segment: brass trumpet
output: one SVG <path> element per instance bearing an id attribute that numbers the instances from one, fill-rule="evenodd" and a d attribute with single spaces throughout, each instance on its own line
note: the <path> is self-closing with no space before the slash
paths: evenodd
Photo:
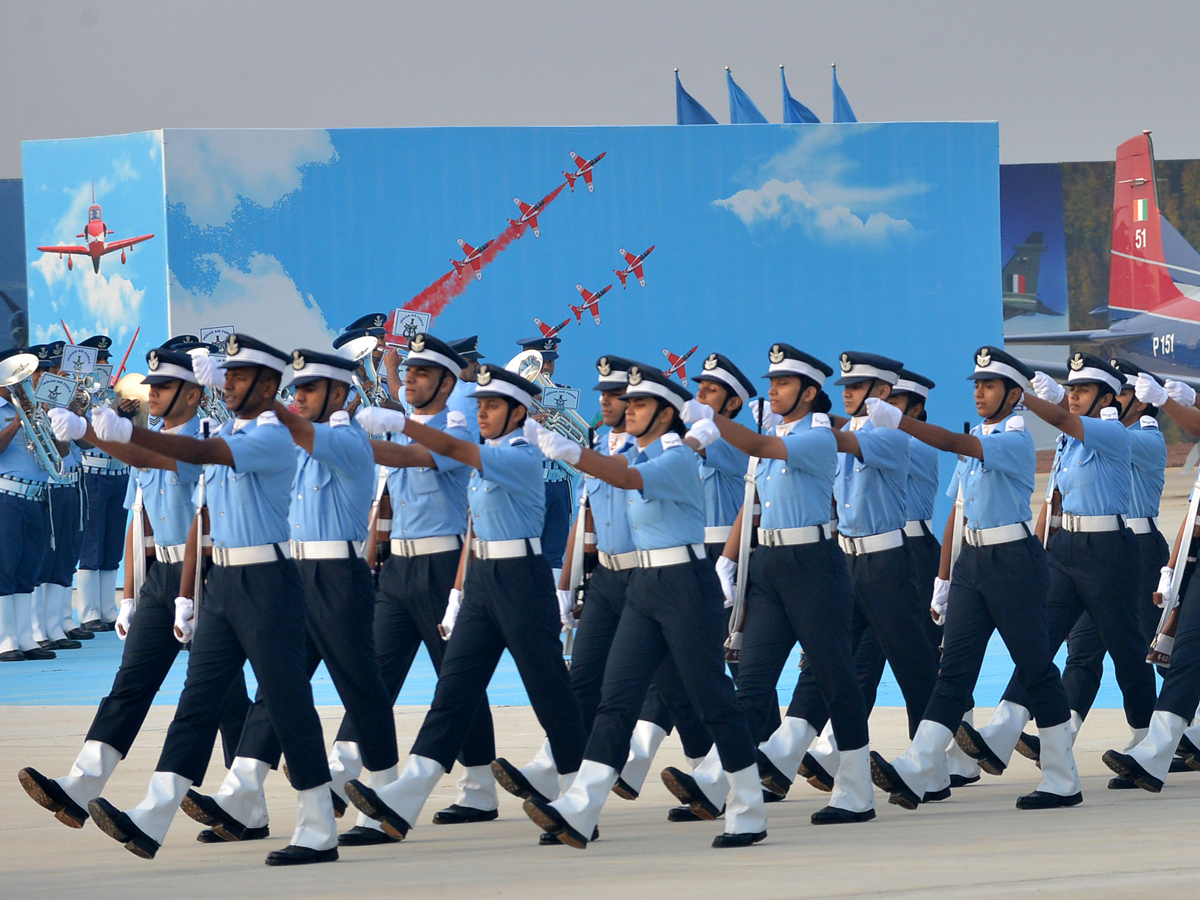
<path id="1" fill-rule="evenodd" d="M 586 448 L 590 448 L 592 432 L 590 425 L 574 410 L 545 405 L 535 398 L 533 413 L 544 418 L 543 426 L 564 436 Z M 505 369 L 519 375 L 523 378 L 540 386 L 544 391 L 558 388 L 544 370 L 544 362 L 540 353 L 536 350 L 527 350 L 514 357 L 505 365 Z M 577 470 L 563 462 L 563 464 L 577 474 Z"/>
<path id="2" fill-rule="evenodd" d="M 52 427 L 47 413 L 36 404 L 31 389 L 31 377 L 38 367 L 37 357 L 31 354 L 21 353 L 0 361 L 0 386 L 9 388 L 14 402 L 14 408 L 21 422 L 27 448 L 54 482 L 62 479 L 65 469 L 65 465 L 56 443 Z"/>
<path id="3" fill-rule="evenodd" d="M 114 408 L 118 403 L 115 391 L 104 383 L 101 377 L 93 372 L 85 375 L 77 381 L 75 394 L 69 406 L 80 415 L 84 415 L 88 410 L 94 407 Z"/>

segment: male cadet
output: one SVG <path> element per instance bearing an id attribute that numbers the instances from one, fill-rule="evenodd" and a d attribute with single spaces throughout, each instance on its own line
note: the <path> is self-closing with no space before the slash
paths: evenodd
<path id="1" fill-rule="evenodd" d="M 391 434 L 389 441 L 372 440 L 375 462 L 388 468 L 388 490 L 392 507 L 390 555 L 381 568 L 375 607 L 374 642 L 384 683 L 394 704 L 422 642 L 436 671 L 440 672 L 446 644 L 439 631 L 454 586 L 467 522 L 467 484 L 472 470 L 460 462 L 432 452 L 402 434 Z M 473 441 L 460 412 L 447 410 L 447 400 L 467 362 L 436 337 L 420 333 L 410 338 L 404 394 L 412 420 L 462 440 Z M 490 765 L 496 754 L 490 707 L 484 695 L 457 758 L 465 769 L 455 803 L 435 814 L 434 824 L 455 824 L 494 820 L 498 815 L 498 799 Z M 364 763 L 358 747 L 363 737 L 348 716 L 339 729 L 330 758 L 334 790 L 343 801 L 345 782 L 358 778 Z M 363 845 L 396 842 L 374 821 L 360 814 L 357 825 L 339 837 L 341 845 Z M 396 780 L 394 769 L 386 778 L 372 773 L 376 787 Z"/>
<path id="2" fill-rule="evenodd" d="M 43 558 L 50 545 L 50 523 L 45 499 L 48 474 L 28 447 L 20 416 L 16 412 L 11 387 L 0 387 L 0 661 L 42 660 L 55 659 L 56 653 L 37 646 L 32 633 L 33 593 Z M 13 348 L 0 353 L 0 364 L 15 357 L 31 371 L 36 371 L 37 359 L 21 348 Z"/>
<path id="3" fill-rule="evenodd" d="M 363 766 L 384 783 L 395 778 L 398 759 L 392 704 L 379 672 L 372 632 L 374 617 L 374 584 L 360 551 L 367 532 L 374 478 L 370 439 L 343 409 L 357 363 L 343 356 L 300 349 L 292 353 L 296 413 L 277 401 L 274 410 L 295 441 L 297 466 L 289 516 L 293 528 L 291 550 L 304 584 L 308 641 L 306 666 L 309 676 L 324 661 L 360 742 Z M 215 836 L 231 841 L 266 835 L 266 824 L 255 826 L 256 806 L 269 770 L 278 764 L 281 750 L 261 693 L 247 717 L 236 759 L 219 791 L 211 797 L 190 789 L 182 809 L 195 820 L 212 827 Z"/>
<path id="4" fill-rule="evenodd" d="M 116 578 L 124 548 L 126 513 L 123 503 L 129 478 L 129 466 L 100 449 L 84 447 L 82 460 L 83 472 L 84 519 L 78 571 L 79 619 L 81 628 L 88 631 L 112 631 L 118 614 L 116 598 Z M 111 338 L 106 335 L 95 335 L 81 342 L 79 346 L 96 348 L 98 365 L 110 363 Z"/>
<path id="5" fill-rule="evenodd" d="M 571 471 L 559 461 L 547 459 L 542 466 L 545 485 L 545 521 L 541 538 L 543 555 L 551 566 L 556 585 L 561 574 L 572 512 L 572 496 Z M 535 350 L 540 353 L 543 361 L 542 373 L 549 379 L 554 374 L 560 340 L 557 336 L 519 339 L 517 343 L 526 351 Z"/>
<path id="6" fill-rule="evenodd" d="M 193 365 L 201 385 L 217 385 L 223 376 L 225 404 L 233 415 L 210 440 L 147 431 L 103 409 L 93 412 L 93 426 L 100 439 L 129 442 L 183 462 L 205 465 L 205 486 L 213 546 L 212 561 L 199 611 L 195 610 L 192 577 L 199 534 L 193 522 L 176 610 L 176 627 L 185 638 L 194 630 L 186 682 L 146 796 L 136 808 L 123 812 L 101 796 L 87 805 L 99 828 L 142 858 L 154 858 L 188 789 L 202 782 L 218 723 L 221 703 L 245 660 L 250 661 L 289 766 L 292 784 L 300 793 L 297 827 L 288 846 L 267 856 L 269 866 L 337 860 L 337 837 L 320 721 L 315 710 L 306 668 L 303 587 L 297 567 L 290 557 L 289 495 L 296 468 L 292 437 L 272 411 L 283 370 L 292 361 L 289 355 L 249 336 L 234 333 L 226 343 L 223 369 L 208 356 L 196 355 Z"/>
<path id="7" fill-rule="evenodd" d="M 69 827 L 82 828 L 88 817 L 87 803 L 99 796 L 118 763 L 128 754 L 162 683 L 184 644 L 173 630 L 188 531 L 196 515 L 193 497 L 201 466 L 181 462 L 133 444 L 102 442 L 85 419 L 65 409 L 52 409 L 49 414 L 57 437 L 66 440 L 85 440 L 137 468 L 135 493 L 140 493 L 143 521 L 149 524 L 154 546 L 154 562 L 148 566 L 136 603 L 128 597 L 122 602 L 115 633 L 125 642 L 121 663 L 108 696 L 101 701 L 77 758 L 68 775 L 52 780 L 33 768 L 23 768 L 18 777 L 29 796 Z M 147 353 L 150 415 L 159 419 L 153 428 L 173 435 L 196 436 L 200 427 L 196 413 L 201 391 L 193 372 L 191 357 L 181 351 L 160 348 Z M 244 678 L 239 670 L 225 697 L 220 719 L 226 766 L 231 763 L 249 705 Z M 143 552 L 132 540 L 131 552 Z M 126 567 L 133 568 L 132 553 Z"/>
<path id="8" fill-rule="evenodd" d="M 479 340 L 477 334 L 450 342 L 447 345 L 467 363 L 458 374 L 458 380 L 447 404 L 448 410 L 462 413 L 467 423 L 467 427 L 476 441 L 479 441 L 479 428 L 477 418 L 478 402 L 472 395 L 474 391 L 483 355 L 478 348 Z"/>

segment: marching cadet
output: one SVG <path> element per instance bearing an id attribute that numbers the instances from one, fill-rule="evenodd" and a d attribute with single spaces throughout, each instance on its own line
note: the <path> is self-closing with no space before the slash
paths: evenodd
<path id="1" fill-rule="evenodd" d="M 289 517 L 294 530 L 290 548 L 305 588 L 307 640 L 307 669 L 310 676 L 324 661 L 345 708 L 345 720 L 353 726 L 363 765 L 371 777 L 385 783 L 395 779 L 398 758 L 391 698 L 382 681 L 373 647 L 374 586 L 360 551 L 366 535 L 374 479 L 370 439 L 344 410 L 357 362 L 338 355 L 300 349 L 291 353 L 296 413 L 276 401 L 274 411 L 297 445 L 297 466 Z M 242 840 L 249 834 L 267 773 L 279 763 L 281 749 L 261 693 L 246 719 L 238 754 L 218 792 L 210 797 L 190 789 L 182 810 L 226 840 Z"/>
<path id="2" fill-rule="evenodd" d="M 562 654 L 560 616 L 549 565 L 540 551 L 545 495 L 541 480 L 542 456 L 520 431 L 540 387 L 505 369 L 482 366 L 474 395 L 479 401 L 479 423 L 484 445 L 468 442 L 395 411 L 374 409 L 360 412 L 370 432 L 402 432 L 437 456 L 450 458 L 473 468 L 468 493 L 472 538 L 461 554 L 459 594 L 451 597 L 442 626 L 450 632 L 433 701 L 398 780 L 374 789 L 354 779 L 346 784 L 346 793 L 357 808 L 381 823 L 385 832 L 402 840 L 414 824 L 430 792 L 449 769 L 464 742 L 504 648 L 510 651 L 536 714 L 549 739 L 559 772 L 568 780 L 578 769 L 585 738 L 578 705 L 571 690 Z M 506 773 L 494 768 L 498 780 Z"/>
<path id="3" fill-rule="evenodd" d="M 447 644 L 439 632 L 455 583 L 467 520 L 467 489 L 471 468 L 456 458 L 432 451 L 397 431 L 386 441 L 372 440 L 375 462 L 387 467 L 392 516 L 389 528 L 391 553 L 380 572 L 375 609 L 374 642 L 384 683 L 393 704 L 398 697 L 420 645 L 424 644 L 436 672 L 441 672 Z M 410 338 L 403 397 L 412 410 L 409 419 L 465 443 L 473 443 L 461 413 L 447 409 L 447 400 L 466 361 L 433 335 L 418 334 Z M 434 824 L 454 824 L 494 820 L 498 815 L 498 797 L 490 765 L 496 754 L 490 706 L 484 693 L 456 756 L 465 769 L 455 803 L 434 815 Z M 359 777 L 362 767 L 357 724 L 347 717 L 338 732 L 330 759 L 335 791 L 345 794 L 345 782 Z M 358 823 L 338 838 L 341 845 L 364 845 L 395 842 L 377 822 L 360 815 Z M 385 433 L 386 427 L 370 424 L 376 413 L 370 409 L 361 416 L 373 433 Z M 389 778 L 372 775 L 373 786 L 380 787 L 396 779 L 394 770 Z"/>
<path id="4" fill-rule="evenodd" d="M 118 613 L 116 597 L 116 578 L 124 548 L 126 513 L 123 503 L 129 478 L 129 467 L 98 448 L 85 448 L 82 455 L 84 518 L 78 571 L 79 609 L 80 627 L 87 631 L 102 632 L 113 630 Z M 95 335 L 81 342 L 79 346 L 96 348 L 98 365 L 110 363 L 111 338 L 106 335 Z"/>
<path id="5" fill-rule="evenodd" d="M 746 717 L 738 708 L 731 679 L 725 674 L 723 646 L 726 628 L 720 584 L 703 545 L 704 516 L 701 486 L 692 448 L 684 445 L 680 412 L 692 395 L 651 367 L 636 363 L 628 369 L 626 427 L 637 443 L 628 459 L 601 455 L 534 424 L 528 427 L 547 456 L 561 460 L 628 492 L 628 516 L 639 562 L 627 585 L 626 601 L 606 664 L 600 704 L 580 769 L 569 789 L 552 804 L 536 797 L 526 800 L 525 811 L 542 829 L 572 847 L 585 848 L 594 833 L 602 807 L 628 756 L 630 736 L 651 680 L 669 654 L 678 669 L 690 699 L 716 743 L 731 790 L 725 813 L 725 833 L 714 838 L 713 847 L 745 847 L 766 838 L 766 819 L 752 736 Z M 717 434 L 710 421 L 692 427 L 697 446 L 706 447 Z M 686 788 L 672 780 L 666 770 L 663 783 L 687 803 Z M 697 803 L 692 809 L 705 818 L 714 818 Z"/>
<path id="6" fill-rule="evenodd" d="M 1125 376 L 1099 357 L 1076 352 L 1068 362 L 1070 395 L 1045 373 L 1037 372 L 1032 380 L 1033 396 L 1026 390 L 1024 402 L 1029 411 L 1063 432 L 1051 471 L 1051 490 L 1038 521 L 1038 534 L 1049 534 L 1059 509 L 1051 503 L 1055 494 L 1061 497 L 1060 525 L 1045 544 L 1049 555 L 1048 624 L 1051 648 L 1056 653 L 1083 612 L 1089 612 L 1114 663 L 1117 680 L 1123 694 L 1126 718 L 1136 741 L 1145 735 L 1155 706 L 1155 674 L 1144 662 L 1146 650 L 1138 626 L 1137 606 L 1140 553 L 1135 537 L 1125 525 L 1131 502 L 1131 436 L 1119 420 L 1118 402 Z M 978 730 L 961 725 L 959 745 L 991 774 L 1002 773 L 1030 715 L 1028 691 L 1014 675 L 989 723 Z M 1064 684 L 1075 732 L 1080 721 L 1070 685 Z"/>
<path id="7" fill-rule="evenodd" d="M 1049 575 L 1044 552 L 1032 528 L 1029 499 L 1034 483 L 1036 454 L 1022 417 L 1013 413 L 1034 372 L 1006 352 L 986 345 L 975 353 L 975 408 L 984 421 L 965 435 L 923 422 L 873 398 L 868 400 L 870 421 L 880 428 L 900 429 L 932 447 L 961 455 L 949 493 L 963 498 L 962 508 L 952 510 L 946 533 L 961 533 L 965 542 L 951 572 L 952 547 L 943 549 L 936 591 L 949 593 L 934 600 L 946 619 L 941 667 L 931 700 L 907 750 L 890 764 L 878 753 L 871 754 L 873 780 L 901 808 L 914 809 L 944 783 L 945 748 L 961 725 L 992 633 L 998 629 L 1016 666 L 1015 678 L 1026 689 L 1043 740 L 1042 781 L 1035 791 L 1016 800 L 1019 810 L 1076 806 L 1083 798 L 1071 749 L 1072 737 L 1069 708 L 1047 629 L 1047 590 Z"/>
<path id="8" fill-rule="evenodd" d="M 16 382 L 28 379 L 37 369 L 37 358 L 19 347 L 0 352 L 0 365 L 7 376 L 5 386 L 0 386 L 0 661 L 47 660 L 56 658 L 56 652 L 39 647 L 33 637 L 32 626 L 33 593 L 44 556 L 50 546 L 50 525 L 46 499 L 48 474 L 32 450 L 15 406 L 20 401 L 12 395 Z"/>
<path id="9" fill-rule="evenodd" d="M 465 365 L 458 374 L 458 380 L 446 404 L 448 410 L 460 412 L 466 420 L 467 427 L 476 442 L 480 440 L 477 411 L 478 402 L 471 396 L 484 355 L 478 349 L 479 340 L 477 334 L 468 337 L 449 342 L 448 346 L 465 361 Z"/>
<path id="10" fill-rule="evenodd" d="M 108 695 L 100 704 L 69 775 L 52 780 L 33 768 L 23 768 L 18 777 L 29 796 L 69 827 L 82 828 L 89 816 L 88 803 L 100 795 L 119 762 L 127 755 L 166 676 L 184 644 L 173 629 L 181 579 L 186 540 L 195 515 L 193 492 L 200 476 L 200 466 L 178 461 L 134 444 L 102 441 L 85 419 L 66 409 L 53 409 L 49 414 L 58 439 L 83 440 L 137 468 L 135 482 L 144 521 L 149 521 L 154 555 L 136 600 L 125 597 L 115 626 L 118 637 L 125 642 L 121 663 Z M 150 416 L 160 420 L 152 427 L 169 434 L 195 437 L 201 428 L 196 413 L 201 391 L 187 353 L 159 348 L 147 353 Z M 220 728 L 227 766 L 231 764 L 249 704 L 243 673 L 239 669 L 222 704 Z M 131 553 L 127 563 L 130 584 L 134 565 Z M 132 552 L 143 552 L 137 540 L 130 540 Z"/>
<path id="11" fill-rule="evenodd" d="M 757 434 L 721 415 L 713 417 L 724 439 L 759 461 L 754 477 L 762 511 L 756 548 L 742 577 L 748 578 L 745 621 L 738 674 L 737 703 L 749 720 L 754 736 L 765 743 L 758 750 L 758 768 L 763 785 L 776 796 L 786 795 L 799 762 L 799 753 L 815 738 L 816 728 L 806 720 L 791 717 L 775 727 L 769 710 L 778 708 L 776 683 L 797 640 L 804 646 L 808 669 L 816 680 L 841 751 L 830 804 L 812 815 L 813 824 L 863 823 L 876 817 L 868 756 L 867 708 L 854 674 L 851 646 L 851 623 L 854 601 L 843 552 L 832 536 L 829 500 L 838 463 L 837 443 L 827 413 L 831 404 L 822 387 L 832 368 L 789 344 L 777 343 L 768 351 L 771 411 L 782 418 L 771 435 Z M 693 779 L 715 810 L 728 785 Z M 724 557 L 738 569 L 736 533 L 727 542 Z M 743 506 L 737 524 L 754 511 Z M 690 404 L 684 418 L 703 410 Z M 772 757 L 785 761 L 781 770 Z"/>
<path id="12" fill-rule="evenodd" d="M 191 594 L 199 536 L 195 520 L 189 535 L 174 625 L 179 635 L 192 638 L 186 682 L 145 798 L 137 807 L 123 812 L 101 796 L 87 805 L 99 828 L 142 858 L 154 858 L 188 789 L 202 783 L 220 716 L 221 703 L 247 658 L 251 663 L 288 764 L 292 784 L 299 792 L 297 827 L 287 847 L 267 855 L 267 865 L 287 865 L 337 860 L 337 835 L 322 734 L 305 666 L 303 586 L 290 553 L 289 495 L 296 468 L 292 437 L 272 411 L 282 374 L 292 357 L 250 336 L 235 333 L 226 342 L 223 368 L 209 356 L 197 355 L 192 363 L 201 386 L 224 384 L 224 402 L 235 418 L 223 423 L 216 437 L 207 440 L 144 430 L 102 408 L 92 414 L 93 429 L 102 440 L 132 443 L 188 464 L 203 465 L 212 541 L 212 561 L 199 611 Z"/>

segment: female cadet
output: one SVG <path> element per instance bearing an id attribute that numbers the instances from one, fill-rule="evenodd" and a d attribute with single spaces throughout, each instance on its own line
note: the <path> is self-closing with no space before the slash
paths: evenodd
<path id="1" fill-rule="evenodd" d="M 1136 607 L 1138 568 L 1128 564 L 1139 557 L 1134 535 L 1124 524 L 1131 498 L 1131 454 L 1129 433 L 1120 422 L 1115 404 L 1125 378 L 1102 359 L 1077 352 L 1069 359 L 1069 408 L 1059 405 L 1067 394 L 1045 373 L 1036 373 L 1032 383 L 1036 397 L 1026 391 L 1024 401 L 1028 410 L 1063 432 L 1051 473 L 1053 491 L 1061 495 L 1061 526 L 1046 543 L 1049 556 L 1048 624 L 1051 647 L 1056 652 L 1083 611 L 1090 613 L 1111 656 L 1124 701 L 1127 722 L 1139 740 L 1148 727 L 1155 702 L 1154 671 L 1144 663 L 1145 651 L 1138 627 Z M 1019 678 L 1013 676 L 989 724 L 978 730 L 961 725 L 959 745 L 991 774 L 1002 773 L 1030 715 L 1028 695 Z M 1053 511 L 1047 502 L 1038 521 L 1038 534 L 1046 534 L 1045 520 Z M 1074 697 L 1066 695 L 1074 711 Z"/>
<path id="2" fill-rule="evenodd" d="M 639 563 L 629 578 L 625 604 L 606 665 L 600 705 L 578 774 L 570 788 L 552 804 L 537 798 L 526 800 L 525 811 L 544 830 L 570 846 L 585 848 L 598 820 L 601 809 L 627 758 L 631 733 L 651 679 L 668 654 L 673 658 L 692 702 L 717 746 L 733 792 L 726 810 L 726 832 L 713 840 L 716 847 L 747 846 L 766 837 L 766 820 L 753 743 L 746 717 L 736 706 L 733 684 L 725 673 L 722 647 L 726 632 L 722 595 L 716 573 L 705 555 L 703 493 L 693 450 L 683 445 L 680 412 L 691 394 L 651 367 L 636 363 L 628 371 L 626 426 L 638 446 L 626 457 L 601 455 L 535 425 L 527 428 L 547 456 L 565 461 L 629 493 L 629 520 Z M 697 446 L 707 446 L 717 434 L 711 423 L 698 424 Z"/>
<path id="3" fill-rule="evenodd" d="M 473 396 L 479 401 L 478 418 L 483 445 L 462 440 L 393 411 L 372 411 L 371 427 L 406 435 L 435 453 L 473 467 L 467 498 L 473 538 L 464 548 L 461 608 L 455 613 L 453 596 L 444 623 L 452 629 L 442 662 L 432 704 L 397 781 L 373 789 L 354 779 L 346 783 L 346 794 L 359 810 L 380 822 L 385 833 L 403 840 L 439 779 L 452 767 L 504 648 L 510 650 L 539 721 L 547 735 L 559 772 L 568 777 L 578 770 L 585 738 L 579 707 L 572 692 L 562 654 L 560 615 L 550 568 L 540 549 L 544 503 L 541 454 L 519 430 L 541 388 L 507 370 L 482 366 Z"/>
<path id="4" fill-rule="evenodd" d="M 949 579 L 941 669 L 930 701 L 909 748 L 891 764 L 873 752 L 872 773 L 876 784 L 891 794 L 891 802 L 912 810 L 941 782 L 947 744 L 959 727 L 980 670 L 991 633 L 998 629 L 1016 665 L 1016 678 L 1028 693 L 1044 741 L 1043 780 L 1036 791 L 1017 800 L 1017 808 L 1032 809 L 1077 805 L 1083 799 L 1071 750 L 1072 739 L 1067 702 L 1046 629 L 1048 572 L 1044 552 L 1031 527 L 1029 498 L 1034 486 L 1036 454 L 1022 417 L 1012 414 L 1033 371 L 1003 351 L 985 345 L 975 355 L 975 406 L 983 422 L 964 435 L 916 420 L 883 403 L 869 400 L 871 420 L 879 427 L 898 428 L 931 447 L 961 454 L 950 491 L 963 497 L 962 510 L 953 509 L 946 533 L 961 529 L 965 543 L 951 573 L 951 547 L 944 548 L 936 591 Z"/>

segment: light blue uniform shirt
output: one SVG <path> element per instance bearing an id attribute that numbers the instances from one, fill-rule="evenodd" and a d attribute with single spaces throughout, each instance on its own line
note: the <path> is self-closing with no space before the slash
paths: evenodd
<path id="1" fill-rule="evenodd" d="M 839 534 L 851 537 L 863 537 L 901 529 L 907 520 L 906 483 L 909 466 L 909 435 L 894 429 L 878 428 L 868 421 L 855 432 L 863 460 L 846 453 L 840 453 L 833 494 L 837 504 Z"/>
<path id="2" fill-rule="evenodd" d="M 1029 522 L 1032 518 L 1030 500 L 1035 481 L 1036 455 L 1033 439 L 1025 430 L 1023 416 L 1011 415 L 993 426 L 978 424 L 971 428 L 971 433 L 980 439 L 984 460 L 969 458 L 958 461 L 946 495 L 956 500 L 960 479 L 963 487 L 964 515 L 969 529 L 982 529 Z M 921 442 L 913 440 L 914 449 Z"/>
<path id="3" fill-rule="evenodd" d="M 478 400 L 470 396 L 478 386 L 473 382 L 467 382 L 459 379 L 447 400 L 447 410 L 461 412 L 466 420 L 466 428 L 470 434 L 473 442 L 478 443 L 480 439 L 478 420 Z"/>
<path id="4" fill-rule="evenodd" d="M 939 455 L 936 449 L 913 438 L 910 441 L 910 464 L 906 486 L 906 497 L 907 517 L 908 521 L 932 519 L 938 489 L 939 463 Z"/>
<path id="5" fill-rule="evenodd" d="M 629 508 L 633 501 L 631 493 L 592 476 L 584 476 L 583 481 L 583 490 L 592 513 L 593 523 L 597 539 L 597 550 L 612 555 L 627 553 L 636 550 L 628 517 Z M 634 440 L 626 435 L 622 435 L 625 439 L 615 454 L 630 456 L 636 448 Z M 615 455 L 611 452 L 610 435 L 598 438 L 596 451 L 608 455 Z"/>
<path id="6" fill-rule="evenodd" d="M 631 463 L 643 477 L 642 490 L 628 492 L 631 500 L 628 516 L 634 545 L 639 550 L 649 550 L 703 543 L 705 517 L 700 475 L 696 465 L 694 452 L 672 433 L 664 436 L 642 449 L 632 451 Z"/>
<path id="7" fill-rule="evenodd" d="M 313 450 L 311 454 L 299 446 L 295 447 L 296 470 L 292 488 L 290 518 L 293 539 L 299 541 L 365 541 L 375 481 L 373 458 L 369 437 L 357 423 L 340 424 L 314 423 Z"/>
<path id="8" fill-rule="evenodd" d="M 142 490 L 143 507 L 156 543 L 167 546 L 185 544 L 195 513 L 194 492 L 202 470 L 202 466 L 176 461 L 176 472 L 153 468 L 135 470 L 130 476 L 125 502 L 125 509 L 132 509 L 138 487 Z M 195 416 L 170 433 L 188 437 L 198 437 L 200 430 L 200 418 Z M 162 419 L 150 427 L 154 431 L 163 431 Z"/>
<path id="9" fill-rule="evenodd" d="M 1138 423 L 1131 425 L 1128 430 L 1131 438 L 1132 478 L 1132 499 L 1128 514 L 1132 518 L 1153 518 L 1159 514 L 1159 505 L 1164 487 L 1167 456 L 1165 441 L 1157 422 L 1153 417 L 1143 416 Z"/>
<path id="10" fill-rule="evenodd" d="M 756 471 L 756 483 L 762 510 L 760 524 L 762 528 L 779 529 L 826 524 L 830 521 L 832 488 L 838 463 L 836 441 L 826 415 L 819 413 L 814 426 L 814 416 L 810 413 L 790 426 L 778 426 L 775 433 L 784 441 L 788 459 L 762 459 Z"/>
<path id="11" fill-rule="evenodd" d="M 42 468 L 37 459 L 27 448 L 25 431 L 20 428 L 14 435 L 8 446 L 0 455 L 0 474 L 6 475 L 32 482 L 45 482 L 49 479 L 46 470 Z M 17 415 L 15 408 L 11 402 L 5 401 L 0 405 L 0 428 L 8 426 Z"/>
<path id="12" fill-rule="evenodd" d="M 494 541 L 540 538 L 545 519 L 545 492 L 541 475 L 544 457 L 538 448 L 528 443 L 519 430 L 494 441 L 490 440 L 480 447 L 482 470 L 473 470 L 469 482 L 468 500 L 476 539 Z"/>
<path id="13" fill-rule="evenodd" d="M 230 420 L 222 424 L 216 435 L 228 444 L 235 466 L 211 465 L 205 467 L 206 503 L 209 509 L 211 539 L 215 547 L 233 548 L 287 542 L 292 537 L 288 519 L 291 490 L 296 466 L 293 441 L 287 428 L 278 422 L 273 413 L 266 413 L 252 421 Z M 235 432 L 235 424 L 242 425 Z"/>
<path id="14" fill-rule="evenodd" d="M 465 534 L 467 521 L 467 486 L 473 470 L 464 464 L 448 457 L 432 454 L 436 467 L 415 467 L 388 469 L 387 485 L 392 508 L 391 538 L 412 539 Z M 473 440 L 458 413 L 452 417 L 446 408 L 426 420 L 414 415 L 414 420 L 464 441 Z M 405 445 L 411 444 L 412 440 L 402 433 L 390 435 L 393 442 Z M 457 424 L 449 424 L 451 417 Z"/>
<path id="15" fill-rule="evenodd" d="M 1116 419 L 1083 418 L 1084 441 L 1069 437 L 1056 454 L 1052 471 L 1055 476 L 1055 483 L 1062 496 L 1062 511 L 1075 515 L 1128 515 L 1131 499 L 1131 470 L 1132 460 L 1130 432 Z"/>
<path id="16" fill-rule="evenodd" d="M 750 456 L 723 440 L 719 438 L 706 448 L 704 457 L 697 456 L 703 485 L 706 527 L 727 527 L 732 525 L 743 503 L 745 490 L 745 477 Z"/>

